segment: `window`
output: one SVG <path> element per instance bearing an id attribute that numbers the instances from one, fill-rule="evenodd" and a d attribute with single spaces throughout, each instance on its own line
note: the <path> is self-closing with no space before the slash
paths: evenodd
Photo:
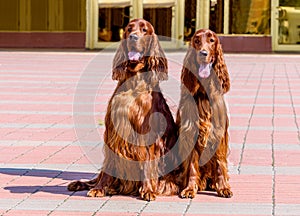
<path id="1" fill-rule="evenodd" d="M 130 7 L 128 6 L 126 7 L 118 8 L 114 7 L 106 8 L 99 8 L 99 12 L 98 33 L 98 41 L 103 42 L 113 42 L 120 41 L 122 37 L 123 29 L 125 28 L 129 21 Z"/>
<path id="2" fill-rule="evenodd" d="M 270 0 L 230 0 L 230 14 L 229 29 L 229 33 L 234 34 L 270 34 L 271 8 L 271 4 Z"/>
<path id="3" fill-rule="evenodd" d="M 144 8 L 143 15 L 144 19 L 149 21 L 153 26 L 157 35 L 158 35 L 159 39 L 165 41 L 171 40 L 172 20 L 172 7 L 168 7 L 170 8 Z"/>

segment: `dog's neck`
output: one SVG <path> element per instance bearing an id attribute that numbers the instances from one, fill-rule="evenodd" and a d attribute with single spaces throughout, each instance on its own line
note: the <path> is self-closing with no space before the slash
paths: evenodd
<path id="1" fill-rule="evenodd" d="M 147 71 L 143 69 L 140 70 L 136 72 L 133 72 L 127 69 L 126 74 L 126 78 L 118 83 L 119 88 L 122 88 L 118 90 L 121 91 L 126 91 L 131 90 L 140 92 L 143 91 L 148 91 L 150 92 L 154 90 L 159 92 L 159 82 L 154 81 L 154 76 L 153 71 Z"/>
<path id="2" fill-rule="evenodd" d="M 216 97 L 222 97 L 223 93 L 222 91 L 222 87 L 220 81 L 218 77 L 212 69 L 210 76 L 206 78 L 198 78 L 199 87 L 197 93 L 194 95 L 195 99 L 198 97 L 202 98 L 203 96 L 212 99 Z"/>

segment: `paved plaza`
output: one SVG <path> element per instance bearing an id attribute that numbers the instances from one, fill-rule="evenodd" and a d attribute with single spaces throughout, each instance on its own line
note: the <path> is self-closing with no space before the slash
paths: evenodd
<path id="1" fill-rule="evenodd" d="M 0 53 L 0 216 L 25 215 L 87 215 L 144 216 L 157 215 L 172 216 L 183 215 L 187 216 L 206 215 L 285 216 L 300 216 L 300 59 L 300 55 L 292 54 L 224 54 L 231 78 L 231 90 L 226 96 L 230 117 L 230 150 L 229 159 L 230 181 L 234 196 L 229 199 L 217 197 L 215 192 L 206 191 L 200 193 L 193 199 L 181 199 L 177 196 L 159 197 L 153 202 L 145 202 L 136 197 L 122 196 L 110 196 L 102 198 L 86 198 L 86 192 L 68 192 L 66 186 L 73 180 L 93 178 L 98 173 L 103 157 L 101 147 L 103 143 L 104 119 L 107 103 L 116 85 L 111 79 L 111 63 L 115 52 L 104 51 L 100 52 L 80 51 L 17 51 L 5 50 Z M 175 114 L 179 98 L 180 73 L 184 52 L 166 52 L 169 62 L 169 80 L 162 83 L 162 88 L 173 113 Z"/>

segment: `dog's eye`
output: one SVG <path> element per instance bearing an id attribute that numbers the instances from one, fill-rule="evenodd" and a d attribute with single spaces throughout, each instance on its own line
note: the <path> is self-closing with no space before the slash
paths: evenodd
<path id="1" fill-rule="evenodd" d="M 195 39 L 194 43 L 197 44 L 201 43 L 200 42 L 200 40 L 199 39 Z"/>
<path id="2" fill-rule="evenodd" d="M 215 41 L 212 37 L 210 40 L 211 43 L 215 42 Z"/>
<path id="3" fill-rule="evenodd" d="M 127 32 L 128 30 L 129 34 L 132 30 L 132 28 L 128 28 Z"/>
<path id="4" fill-rule="evenodd" d="M 145 28 L 142 29 L 143 32 L 147 32 L 147 29 Z"/>

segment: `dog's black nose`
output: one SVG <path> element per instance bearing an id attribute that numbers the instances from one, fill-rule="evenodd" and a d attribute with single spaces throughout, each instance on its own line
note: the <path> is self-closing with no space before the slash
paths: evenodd
<path id="1" fill-rule="evenodd" d="M 138 36 L 135 34 L 131 34 L 129 37 L 130 40 L 137 41 L 138 40 Z"/>
<path id="2" fill-rule="evenodd" d="M 204 50 L 201 50 L 199 53 L 199 55 L 203 56 L 207 56 L 208 54 L 208 52 Z"/>

